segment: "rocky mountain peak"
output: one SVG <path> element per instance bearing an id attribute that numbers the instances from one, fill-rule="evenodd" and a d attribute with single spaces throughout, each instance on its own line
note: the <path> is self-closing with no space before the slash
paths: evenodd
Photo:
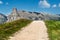
<path id="1" fill-rule="evenodd" d="M 19 16 L 17 9 L 18 8 L 13 8 L 11 15 L 14 16 Z"/>
<path id="2" fill-rule="evenodd" d="M 18 9 L 14 8 L 13 7 L 12 14 L 17 14 L 17 10 Z"/>
<path id="3" fill-rule="evenodd" d="M 13 8 L 12 12 L 13 11 L 15 14 L 17 12 L 17 8 Z"/>

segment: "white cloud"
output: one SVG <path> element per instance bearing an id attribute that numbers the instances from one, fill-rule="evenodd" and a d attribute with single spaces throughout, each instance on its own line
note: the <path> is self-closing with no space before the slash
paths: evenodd
<path id="1" fill-rule="evenodd" d="M 60 4 L 59 2 L 59 6 L 60 8 Z"/>
<path id="2" fill-rule="evenodd" d="M 3 4 L 2 0 L 1 2 L 0 0 L 0 4 Z"/>
<path id="3" fill-rule="evenodd" d="M 55 3 L 52 7 L 54 8 L 58 6 L 56 5 Z"/>
<path id="4" fill-rule="evenodd" d="M 45 0 L 39 2 L 39 6 L 42 8 L 50 8 L 50 4 Z"/>

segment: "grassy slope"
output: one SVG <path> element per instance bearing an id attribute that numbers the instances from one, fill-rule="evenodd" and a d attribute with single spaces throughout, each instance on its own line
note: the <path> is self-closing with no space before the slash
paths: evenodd
<path id="1" fill-rule="evenodd" d="M 51 40 L 60 40 L 60 21 L 45 21 L 46 25 L 47 26 L 50 39 Z"/>
<path id="2" fill-rule="evenodd" d="M 21 19 L 22 20 L 18 20 L 8 23 L 7 23 L 0 25 L 0 40 L 7 40 L 9 37 L 10 36 L 14 33 L 19 30 L 23 27 L 24 27 L 31 22 L 31 20 Z"/>

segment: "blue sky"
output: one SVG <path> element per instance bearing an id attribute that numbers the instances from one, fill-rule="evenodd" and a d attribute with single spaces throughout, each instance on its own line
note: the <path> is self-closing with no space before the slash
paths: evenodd
<path id="1" fill-rule="evenodd" d="M 60 0 L 0 0 L 0 13 L 2 13 L 6 15 L 7 14 L 11 13 L 13 8 L 18 8 L 16 9 L 20 10 L 30 11 L 35 12 L 33 11 L 38 12 L 44 12 L 54 14 L 60 14 Z"/>

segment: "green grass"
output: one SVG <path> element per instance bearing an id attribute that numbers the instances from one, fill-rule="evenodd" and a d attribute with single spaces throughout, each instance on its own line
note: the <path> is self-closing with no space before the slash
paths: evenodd
<path id="1" fill-rule="evenodd" d="M 48 32 L 50 40 L 60 40 L 60 21 L 45 21 L 46 25 L 48 29 Z"/>
<path id="2" fill-rule="evenodd" d="M 11 37 L 12 35 L 13 34 L 19 30 L 23 27 L 24 27 L 30 23 L 31 23 L 31 20 L 21 19 L 20 20 L 12 21 L 14 22 L 5 23 L 0 25 L 0 40 L 8 40 L 10 35 Z"/>

